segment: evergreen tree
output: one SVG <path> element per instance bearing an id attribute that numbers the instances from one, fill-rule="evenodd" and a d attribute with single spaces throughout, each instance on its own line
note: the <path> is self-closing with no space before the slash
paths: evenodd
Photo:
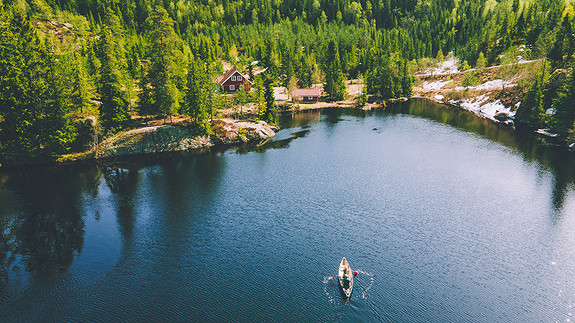
<path id="1" fill-rule="evenodd" d="M 280 58 L 277 48 L 277 41 L 274 39 L 267 39 L 265 45 L 262 55 L 262 62 L 267 69 L 266 73 L 270 79 L 275 79 L 279 76 Z"/>
<path id="2" fill-rule="evenodd" d="M 192 59 L 189 68 L 187 82 L 187 90 L 185 98 L 185 106 L 189 115 L 190 115 L 202 134 L 211 134 L 210 115 L 210 108 L 212 101 L 212 83 L 207 74 L 205 64 L 201 61 Z"/>
<path id="3" fill-rule="evenodd" d="M 540 75 L 542 76 L 538 76 L 530 89 L 526 94 L 520 106 L 517 111 L 515 119 L 517 123 L 529 126 L 530 127 L 539 128 L 541 125 L 541 118 L 544 112 L 543 109 L 543 99 L 542 84 L 543 74 Z"/>
<path id="4" fill-rule="evenodd" d="M 388 60 L 384 60 L 388 63 L 377 69 L 379 78 L 381 83 L 380 84 L 380 93 L 383 99 L 390 99 L 395 97 L 395 93 L 394 91 L 395 87 L 395 83 L 393 77 L 391 69 L 390 69 Z"/>
<path id="5" fill-rule="evenodd" d="M 312 86 L 313 80 L 312 76 L 313 72 L 313 63 L 312 63 L 310 58 L 306 57 L 301 67 L 299 74 L 299 81 L 302 87 L 304 88 L 308 88 Z"/>
<path id="6" fill-rule="evenodd" d="M 265 113 L 263 115 L 263 120 L 267 122 L 271 122 L 272 120 L 272 112 L 274 112 L 276 108 L 274 93 L 274 90 L 272 85 L 272 81 L 268 79 L 267 78 L 264 82 L 264 94 L 266 105 Z"/>
<path id="7" fill-rule="evenodd" d="M 72 128 L 66 113 L 61 80 L 62 76 L 57 74 L 58 69 L 57 64 L 53 56 L 39 39 L 33 26 L 21 11 L 15 7 L 8 7 L 4 12 L 0 12 L 0 152 L 6 156 L 22 158 L 50 155 L 64 152 L 73 138 Z"/>
<path id="8" fill-rule="evenodd" d="M 384 57 L 376 56 L 377 61 L 373 63 L 372 68 L 368 71 L 366 79 L 366 89 L 369 94 L 378 94 L 383 100 L 394 98 L 396 93 L 395 92 L 396 86 L 392 72 L 389 59 L 388 57 Z M 406 82 L 406 94 L 410 91 L 408 83 L 409 79 L 402 80 Z"/>
<path id="9" fill-rule="evenodd" d="M 98 81 L 99 91 L 101 95 L 101 104 L 99 108 L 100 114 L 100 121 L 104 129 L 113 133 L 121 129 L 130 118 L 127 111 L 128 103 L 125 97 L 125 93 L 122 89 L 122 76 L 120 72 L 116 55 L 114 49 L 116 45 L 109 29 L 104 27 L 100 36 L 100 40 L 99 49 L 101 66 L 100 77 Z"/>
<path id="10" fill-rule="evenodd" d="M 574 128 L 575 114 L 575 72 L 572 67 L 570 75 L 565 82 L 560 90 L 557 98 L 554 103 L 555 113 L 551 120 L 550 129 L 554 132 L 558 134 L 561 138 L 566 139 L 570 131 Z"/>
<path id="11" fill-rule="evenodd" d="M 552 61 L 554 67 L 562 67 L 563 63 L 563 56 L 568 56 L 573 54 L 574 46 L 575 46 L 571 23 L 569 15 L 565 15 L 565 16 L 559 29 L 556 34 L 556 38 L 550 51 L 549 52 L 547 57 Z"/>
<path id="12" fill-rule="evenodd" d="M 478 58 L 476 62 L 476 69 L 478 69 L 480 70 L 486 67 L 487 63 L 484 55 L 483 52 L 480 52 Z"/>
<path id="13" fill-rule="evenodd" d="M 151 87 L 150 86 L 150 82 L 147 71 L 142 70 L 142 75 L 139 79 L 138 85 L 140 90 L 138 93 L 138 98 L 137 105 L 140 115 L 152 115 L 156 113 L 153 104 Z"/>
<path id="14" fill-rule="evenodd" d="M 408 63 L 406 60 L 403 64 L 403 68 L 401 78 L 401 88 L 402 94 L 403 96 L 408 98 L 412 95 L 413 89 L 413 85 L 415 81 L 413 76 L 410 74 L 409 69 Z"/>
<path id="15" fill-rule="evenodd" d="M 438 62 L 442 63 L 445 59 L 444 55 L 441 49 L 439 49 L 436 56 Z"/>
<path id="16" fill-rule="evenodd" d="M 254 91 L 253 92 L 254 98 L 253 100 L 258 108 L 258 118 L 265 120 L 266 114 L 267 116 L 266 109 L 266 105 L 264 89 L 264 85 L 261 77 L 259 73 L 254 79 L 255 87 Z"/>
<path id="17" fill-rule="evenodd" d="M 150 64 L 147 76 L 151 90 L 151 104 L 155 115 L 171 116 L 179 110 L 180 91 L 177 86 L 177 67 L 175 59 L 182 56 L 180 52 L 175 48 L 176 36 L 173 29 L 173 22 L 169 17 L 167 11 L 161 7 L 156 6 L 147 20 L 148 28 L 149 26 Z"/>
<path id="18" fill-rule="evenodd" d="M 325 77 L 324 90 L 332 100 L 343 100 L 345 96 L 346 90 L 343 73 L 342 72 L 340 58 L 338 47 L 335 41 L 331 40 L 328 46 L 326 58 L 326 64 Z"/>
<path id="19" fill-rule="evenodd" d="M 79 110 L 81 113 L 84 112 L 84 108 L 90 107 L 90 97 L 88 81 L 88 76 L 85 69 L 83 64 L 82 59 L 75 54 L 74 58 L 72 74 L 73 80 L 71 98 L 71 102 L 75 111 Z"/>

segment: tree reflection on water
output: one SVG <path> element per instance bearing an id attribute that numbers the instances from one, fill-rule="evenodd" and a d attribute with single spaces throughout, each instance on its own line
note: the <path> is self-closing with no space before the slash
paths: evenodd
<path id="1" fill-rule="evenodd" d="M 12 276 L 20 277 L 26 273 L 33 279 L 66 271 L 81 252 L 84 245 L 83 194 L 96 195 L 100 177 L 97 170 L 92 168 L 82 170 L 59 168 L 37 168 L 23 172 L 19 171 L 2 176 L 3 187 L 0 191 L 0 209 L 3 213 L 0 218 L 2 227 L 0 234 L 0 277 L 2 284 L 8 284 Z"/>
<path id="2" fill-rule="evenodd" d="M 164 229 L 175 230 L 179 227 L 188 227 L 187 223 L 211 206 L 211 199 L 217 190 L 224 172 L 226 159 L 222 156 L 220 148 L 206 154 L 172 154 L 148 159 L 139 157 L 125 162 L 101 166 L 89 165 L 81 167 L 41 167 L 0 174 L 0 301 L 7 286 L 27 275 L 31 280 L 67 271 L 84 247 L 85 215 L 85 198 L 97 198 L 102 178 L 111 193 L 119 230 L 124 241 L 124 255 L 129 253 L 137 217 L 137 202 L 142 184 L 151 189 L 165 216 Z M 282 127 L 287 129 L 285 135 L 260 144 L 245 145 L 234 148 L 240 154 L 255 152 L 262 153 L 269 149 L 286 149 L 294 140 L 308 136 L 310 124 L 326 121 L 329 127 L 334 127 L 346 115 L 360 116 L 373 113 L 392 114 L 407 114 L 419 116 L 455 127 L 464 131 L 474 133 L 512 149 L 527 162 L 536 163 L 552 174 L 552 181 L 550 205 L 551 219 L 554 223 L 560 221 L 567 194 L 572 191 L 575 181 L 575 157 L 568 151 L 541 143 L 539 138 L 528 132 L 515 131 L 507 126 L 496 125 L 492 121 L 476 117 L 467 111 L 438 105 L 427 101 L 414 100 L 410 102 L 390 106 L 384 111 L 328 110 L 302 113 L 284 117 Z M 183 200 L 188 203 L 176 203 Z"/>

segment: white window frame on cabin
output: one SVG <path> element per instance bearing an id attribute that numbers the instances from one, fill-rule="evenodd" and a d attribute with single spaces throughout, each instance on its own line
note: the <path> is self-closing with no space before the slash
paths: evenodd
<path id="1" fill-rule="evenodd" d="M 231 81 L 236 81 L 236 76 L 231 76 Z"/>
<path id="2" fill-rule="evenodd" d="M 235 86 L 233 85 L 229 85 L 229 90 L 231 91 L 235 91 Z"/>
<path id="3" fill-rule="evenodd" d="M 312 101 L 310 100 L 313 100 L 313 96 L 309 96 L 308 99 L 308 100 Z"/>
<path id="4" fill-rule="evenodd" d="M 242 76 L 237 76 L 236 79 L 238 81 L 242 81 Z"/>

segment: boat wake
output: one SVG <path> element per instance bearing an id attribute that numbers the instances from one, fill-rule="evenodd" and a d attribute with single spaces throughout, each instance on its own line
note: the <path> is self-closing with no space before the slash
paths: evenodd
<path id="1" fill-rule="evenodd" d="M 357 284 L 355 288 L 359 287 L 359 291 L 361 292 L 361 299 L 366 299 L 367 297 L 368 291 L 372 288 L 374 281 L 374 277 L 373 273 L 366 272 L 361 270 L 356 270 L 359 274 L 355 277 L 359 276 L 360 279 L 354 280 Z"/>
<path id="2" fill-rule="evenodd" d="M 356 298 L 363 299 L 367 299 L 369 292 L 373 285 L 374 281 L 374 277 L 373 273 L 366 272 L 361 270 L 355 269 L 358 273 L 354 279 L 354 290 L 350 299 Z M 349 300 L 347 300 L 343 297 L 338 284 L 337 277 L 329 276 L 323 277 L 324 292 L 328 299 L 328 302 L 332 304 L 341 304 L 343 303 L 348 304 Z"/>

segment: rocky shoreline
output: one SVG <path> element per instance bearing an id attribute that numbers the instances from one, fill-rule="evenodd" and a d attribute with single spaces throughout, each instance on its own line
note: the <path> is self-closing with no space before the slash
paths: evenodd
<path id="1" fill-rule="evenodd" d="M 112 159 L 133 156 L 141 156 L 175 152 L 200 151 L 213 147 L 263 141 L 273 137 L 279 129 L 276 125 L 270 125 L 263 121 L 255 122 L 225 118 L 213 120 L 212 125 L 213 134 L 209 135 L 198 134 L 194 127 L 185 122 L 181 123 L 146 126 L 122 132 L 108 138 L 91 150 L 80 153 L 65 155 L 58 158 L 46 158 L 30 160 L 9 160 L 2 163 L 0 169 L 16 168 L 36 165 L 65 164 L 84 162 L 104 162 Z"/>
<path id="2" fill-rule="evenodd" d="M 194 129 L 187 126 L 173 125 L 164 125 L 145 127 L 124 132 L 108 139 L 99 145 L 94 157 L 98 159 L 122 156 L 151 154 L 169 152 L 187 151 L 208 148 L 215 146 L 261 141 L 273 137 L 280 128 L 269 125 L 265 121 L 255 122 L 241 121 L 230 119 L 219 119 L 214 121 L 213 126 L 214 134 L 210 136 L 197 134 Z"/>

